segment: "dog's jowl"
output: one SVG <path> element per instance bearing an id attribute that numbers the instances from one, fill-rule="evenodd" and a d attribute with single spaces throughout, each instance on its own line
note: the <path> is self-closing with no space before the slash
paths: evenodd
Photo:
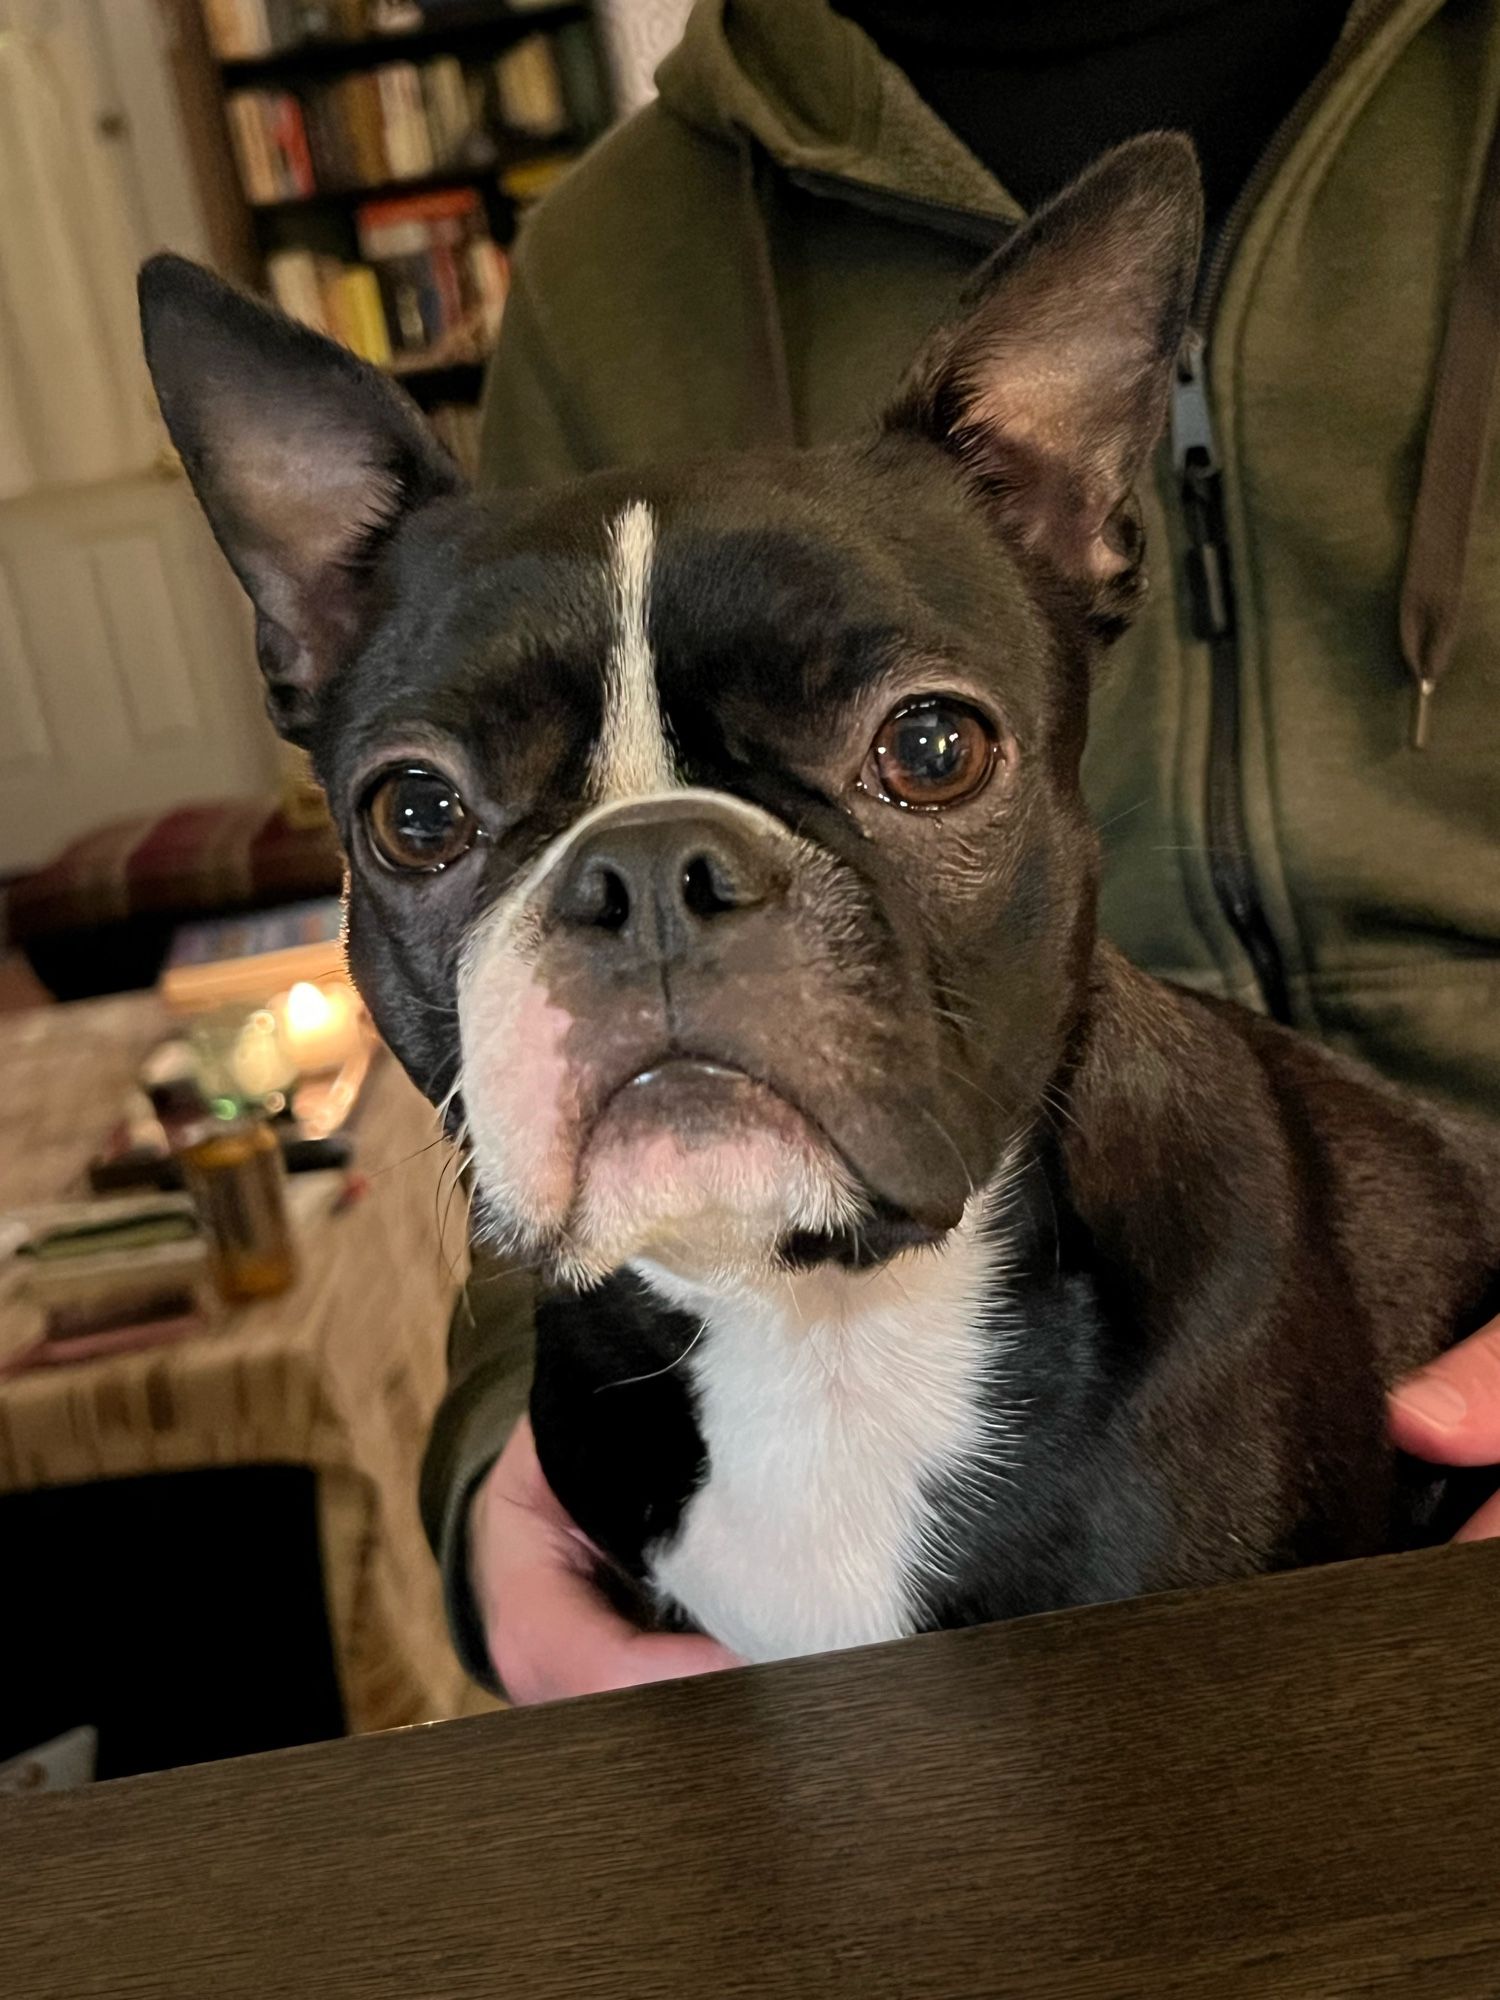
<path id="1" fill-rule="evenodd" d="M 1090 680 L 1143 585 L 1134 486 L 1154 447 L 1186 322 L 1200 234 L 1196 171 L 1184 143 L 1156 137 L 1118 150 L 1017 234 L 978 276 L 965 315 L 932 338 L 869 437 L 834 448 L 604 474 L 538 495 L 469 496 L 408 402 L 375 372 L 177 259 L 154 259 L 141 281 L 147 347 L 164 414 L 219 541 L 253 599 L 274 716 L 313 756 L 348 846 L 350 960 L 385 1037 L 469 1147 L 480 1226 L 549 1276 L 532 1409 L 545 1470 L 582 1527 L 640 1584 L 642 1605 L 757 1658 L 1397 1546 L 1437 1531 L 1442 1489 L 1385 1444 L 1383 1388 L 1493 1310 L 1500 1259 L 1500 1144 L 1263 1019 L 1154 982 L 1095 936 L 1097 851 L 1078 786 Z"/>

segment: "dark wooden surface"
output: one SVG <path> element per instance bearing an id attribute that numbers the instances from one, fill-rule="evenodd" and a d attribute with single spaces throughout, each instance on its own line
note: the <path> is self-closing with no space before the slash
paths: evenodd
<path id="1" fill-rule="evenodd" d="M 554 2000 L 609 1996 L 1146 1996 L 1153 2000 L 1380 1995 L 1416 2000 L 1492 2000 L 1500 1991 L 1500 1542 L 1078 1613 L 540 1710 L 481 1718 L 0 1806 L 0 1992 L 14 2000 L 124 1995 L 206 2000 Z"/>

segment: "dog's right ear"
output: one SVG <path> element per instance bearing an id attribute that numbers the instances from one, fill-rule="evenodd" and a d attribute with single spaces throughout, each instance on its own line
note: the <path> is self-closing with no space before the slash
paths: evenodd
<path id="1" fill-rule="evenodd" d="M 373 557 L 406 514 L 462 485 L 461 477 L 409 399 L 386 377 L 322 336 L 249 298 L 199 266 L 169 253 L 150 258 L 139 275 L 139 299 L 146 356 L 166 425 L 218 542 L 255 606 L 258 648 L 275 725 L 295 742 L 307 739 L 322 686 L 356 646 L 364 624 Z"/>

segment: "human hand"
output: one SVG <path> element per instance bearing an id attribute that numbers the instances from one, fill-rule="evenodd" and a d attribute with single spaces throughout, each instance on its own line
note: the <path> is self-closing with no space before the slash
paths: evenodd
<path id="1" fill-rule="evenodd" d="M 1426 1461 L 1455 1466 L 1500 1464 L 1500 1319 L 1495 1320 L 1397 1386 L 1388 1402 L 1391 1437 L 1399 1448 Z M 1498 1492 L 1467 1522 L 1454 1539 L 1460 1541 L 1500 1536 L 1500 1496 Z"/>
<path id="2" fill-rule="evenodd" d="M 726 1649 L 704 1636 L 643 1633 L 610 1606 L 594 1580 L 599 1555 L 556 1499 L 542 1472 L 529 1419 L 522 1421 L 474 1495 L 470 1515 L 470 1575 L 494 1669 L 512 1702 L 527 1704 L 711 1672 L 740 1663 Z"/>

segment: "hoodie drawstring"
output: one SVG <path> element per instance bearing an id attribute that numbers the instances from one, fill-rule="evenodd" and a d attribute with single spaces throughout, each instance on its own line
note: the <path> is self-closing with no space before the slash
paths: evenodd
<path id="1" fill-rule="evenodd" d="M 740 129 L 737 134 L 741 212 L 748 248 L 750 275 L 758 311 L 759 333 L 749 387 L 752 402 L 747 430 L 752 440 L 791 447 L 799 443 L 791 389 L 787 344 L 781 316 L 771 242 L 764 158 L 749 134 Z"/>
<path id="2" fill-rule="evenodd" d="M 1486 159 L 1469 243 L 1460 265 L 1439 360 L 1400 597 L 1399 632 L 1404 659 L 1414 687 L 1411 747 L 1426 748 L 1432 700 L 1456 646 L 1467 568 L 1472 555 L 1495 410 L 1497 373 L 1500 369 L 1500 122 L 1498 118 Z"/>

